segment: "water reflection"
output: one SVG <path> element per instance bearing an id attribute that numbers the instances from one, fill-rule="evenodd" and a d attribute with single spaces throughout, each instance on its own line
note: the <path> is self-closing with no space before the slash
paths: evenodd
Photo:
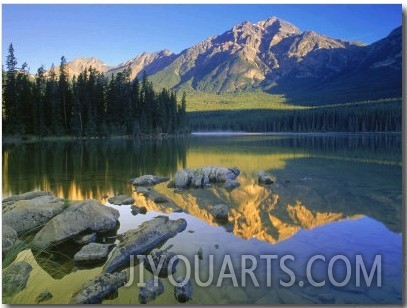
<path id="1" fill-rule="evenodd" d="M 89 198 L 100 199 L 106 194 L 129 193 L 129 187 L 125 184 L 129 178 L 142 174 L 151 173 L 162 175 L 173 175 L 179 166 L 185 165 L 188 139 L 177 140 L 171 139 L 151 142 L 137 142 L 120 140 L 114 141 L 66 142 L 49 142 L 15 145 L 3 145 L 3 197 L 12 194 L 16 194 L 35 189 L 48 190 L 54 192 L 57 196 L 75 200 L 80 200 Z"/>
<path id="2" fill-rule="evenodd" d="M 148 210 L 147 214 L 132 215 L 130 206 L 113 206 L 121 212 L 118 234 L 131 229 L 161 213 L 167 213 L 173 219 L 182 217 L 188 220 L 187 230 L 170 239 L 165 245 L 174 244 L 174 251 L 192 260 L 200 247 L 206 255 L 223 256 L 228 253 L 237 258 L 245 253 L 268 254 L 293 254 L 299 262 L 294 270 L 297 275 L 304 275 L 305 262 L 310 256 L 323 253 L 327 258 L 335 254 L 344 254 L 354 261 L 354 255 L 360 253 L 368 258 L 376 254 L 383 255 L 383 287 L 364 290 L 358 295 L 351 290 L 337 290 L 328 285 L 322 289 L 294 286 L 293 292 L 277 288 L 234 288 L 228 284 L 222 287 L 196 288 L 192 304 L 247 303 L 307 303 L 307 298 L 313 298 L 322 294 L 331 294 L 336 303 L 399 303 L 401 299 L 401 242 L 402 208 L 401 161 L 401 135 L 366 135 L 360 136 L 344 135 L 340 136 L 250 136 L 194 137 L 179 140 L 173 139 L 158 142 L 108 141 L 39 143 L 16 145 L 3 145 L 3 197 L 36 189 L 53 191 L 57 196 L 72 199 L 94 198 L 106 202 L 103 196 L 122 193 L 134 196 L 137 206 L 145 206 Z M 26 303 L 28 294 L 39 294 L 46 286 L 55 296 L 48 303 L 69 303 L 70 295 L 82 284 L 101 272 L 101 267 L 76 270 L 72 256 L 80 248 L 66 245 L 66 250 L 58 250 L 56 254 L 31 254 L 30 250 L 22 251 L 18 257 L 30 259 L 34 269 L 27 287 L 16 302 Z M 242 171 L 237 180 L 242 185 L 231 192 L 217 186 L 207 189 L 193 189 L 178 194 L 165 183 L 155 186 L 156 190 L 171 199 L 175 203 L 155 203 L 134 191 L 127 179 L 150 173 L 173 178 L 176 171 L 182 168 L 197 168 L 206 165 L 237 166 Z M 230 209 L 229 224 L 219 226 L 210 213 L 211 207 L 219 203 L 227 203 Z M 113 304 L 136 304 L 138 288 L 120 288 L 118 298 L 104 301 Z M 260 169 L 272 174 L 278 179 L 272 186 L 257 185 L 257 175 Z M 176 304 L 171 287 L 166 284 L 166 293 L 157 299 L 157 303 Z M 180 207 L 187 213 L 172 213 L 176 207 Z M 264 267 L 259 266 L 258 273 L 265 273 Z M 64 257 L 57 256 L 62 252 Z"/>
<path id="3" fill-rule="evenodd" d="M 231 209 L 229 230 L 233 229 L 234 234 L 247 239 L 254 237 L 273 243 L 289 237 L 302 229 L 310 229 L 329 222 L 363 216 L 369 216 L 383 222 L 390 230 L 401 233 L 402 190 L 401 185 L 401 135 L 376 134 L 372 135 L 312 136 L 248 136 L 194 137 L 187 139 L 170 139 L 157 142 L 107 141 L 38 143 L 8 146 L 3 145 L 3 197 L 36 189 L 53 191 L 57 196 L 72 199 L 94 198 L 104 201 L 103 196 L 111 196 L 119 193 L 132 194 L 138 205 L 147 207 L 147 209 L 169 213 L 174 209 L 166 204 L 156 204 L 134 193 L 126 180 L 147 173 L 173 177 L 177 170 L 183 168 L 196 168 L 207 165 L 238 166 L 242 172 L 238 179 L 242 186 L 230 192 L 218 187 L 202 190 L 191 190 L 184 194 L 175 194 L 173 190 L 166 188 L 166 183 L 158 185 L 156 189 L 167 196 L 187 212 L 215 226 L 210 210 L 214 204 L 227 203 Z M 276 183 L 268 187 L 259 186 L 256 181 L 258 170 L 266 170 L 277 177 Z"/>

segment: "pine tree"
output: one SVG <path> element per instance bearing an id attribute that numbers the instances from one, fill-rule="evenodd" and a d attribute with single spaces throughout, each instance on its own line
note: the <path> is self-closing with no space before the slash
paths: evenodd
<path id="1" fill-rule="evenodd" d="M 22 134 L 33 134 L 34 132 L 33 102 L 33 85 L 29 78 L 28 69 L 27 63 L 24 63 L 20 69 L 17 74 L 16 88 L 17 104 L 17 115 L 16 119 L 17 131 Z"/>
<path id="2" fill-rule="evenodd" d="M 3 109 L 4 115 L 3 113 L 4 123 L 3 128 L 6 133 L 16 133 L 17 116 L 17 112 L 18 106 L 16 89 L 17 69 L 17 60 L 14 54 L 14 48 L 12 42 L 8 49 L 8 54 L 6 60 L 6 67 L 7 67 L 5 84 L 2 101 Z"/>
<path id="3" fill-rule="evenodd" d="M 62 106 L 62 116 L 64 125 L 64 129 L 65 133 L 67 133 L 69 128 L 68 125 L 68 117 L 70 116 L 71 112 L 71 107 L 69 103 L 69 85 L 68 80 L 67 65 L 66 58 L 62 55 L 59 70 L 58 88 L 59 94 L 59 99 Z"/>
<path id="4" fill-rule="evenodd" d="M 46 85 L 45 70 L 42 65 L 37 71 L 35 82 L 34 93 L 34 98 L 35 96 L 34 102 L 35 106 L 34 108 L 35 112 L 34 113 L 35 120 L 34 130 L 34 134 L 41 136 L 43 136 L 46 134 L 45 119 L 45 114 L 47 111 L 45 108 L 45 97 Z"/>

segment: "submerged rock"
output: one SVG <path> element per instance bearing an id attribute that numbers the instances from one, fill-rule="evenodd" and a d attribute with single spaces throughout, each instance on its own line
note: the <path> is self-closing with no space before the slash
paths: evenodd
<path id="1" fill-rule="evenodd" d="M 179 260 L 177 256 L 174 252 L 169 252 L 168 249 L 163 250 L 155 249 L 144 259 L 144 267 L 152 273 L 155 274 L 158 274 L 159 277 L 166 277 L 175 273 L 177 264 Z M 154 270 L 159 270 L 159 272 L 155 273 Z M 151 262 L 153 263 L 154 268 L 153 270 Z"/>
<path id="2" fill-rule="evenodd" d="M 118 288 L 122 286 L 127 282 L 127 278 L 126 274 L 124 271 L 111 274 L 113 273 L 105 273 L 100 275 L 86 283 L 82 285 L 80 289 L 71 299 L 70 304 L 96 304 L 100 303 L 110 294 L 117 291 Z"/>
<path id="3" fill-rule="evenodd" d="M 114 244 L 105 244 L 95 243 L 91 243 L 87 245 L 82 247 L 81 250 L 74 255 L 74 260 L 76 264 L 90 264 L 99 263 L 105 261 L 106 261 L 107 258 L 109 253 L 114 246 Z"/>
<path id="4" fill-rule="evenodd" d="M 26 261 L 17 261 L 5 269 L 2 273 L 2 288 L 3 296 L 12 296 L 16 294 L 25 288 L 31 272 L 33 267 Z"/>
<path id="5" fill-rule="evenodd" d="M 32 241 L 32 247 L 38 249 L 44 249 L 52 245 L 55 245 L 72 238 L 84 232 L 103 232 L 115 229 L 120 215 L 118 210 L 106 206 L 95 200 L 87 200 L 70 206 L 62 213 L 53 218 L 38 232 Z"/>
<path id="6" fill-rule="evenodd" d="M 165 182 L 169 180 L 169 177 L 162 177 L 154 175 L 145 175 L 129 180 L 129 184 L 130 183 L 135 186 L 153 186 L 160 183 Z"/>
<path id="7" fill-rule="evenodd" d="M 39 294 L 36 298 L 36 302 L 37 304 L 48 300 L 52 298 L 53 296 L 53 295 L 49 290 L 45 290 Z"/>
<path id="8" fill-rule="evenodd" d="M 174 295 L 178 302 L 183 303 L 185 303 L 192 299 L 193 288 L 192 285 L 191 280 L 189 280 L 185 283 L 186 278 L 182 276 L 178 276 L 175 280 L 176 284 L 177 283 L 174 287 Z"/>
<path id="9" fill-rule="evenodd" d="M 174 202 L 169 198 L 163 194 L 160 193 L 153 189 L 150 189 L 149 194 L 149 195 L 145 197 L 153 202 L 157 205 L 161 207 L 162 211 L 169 212 L 171 208 L 173 212 L 182 210 L 179 206 L 179 205 Z"/>
<path id="10" fill-rule="evenodd" d="M 158 204 L 159 203 L 168 203 L 170 200 L 163 195 L 160 195 L 156 196 L 153 198 L 152 199 L 153 202 Z"/>
<path id="11" fill-rule="evenodd" d="M 156 284 L 155 281 L 154 277 L 152 277 L 146 281 L 145 286 L 140 288 L 139 291 L 139 301 L 141 304 L 145 304 L 153 300 L 154 300 L 164 292 L 164 286 L 161 281 L 158 278 Z"/>
<path id="12" fill-rule="evenodd" d="M 150 250 L 163 243 L 185 229 L 187 225 L 186 220 L 181 218 L 176 220 L 171 220 L 166 216 L 159 216 L 151 220 L 144 222 L 137 229 L 128 231 L 122 234 L 121 243 L 114 249 L 111 257 L 107 262 L 104 268 L 104 272 L 113 272 L 124 265 L 128 265 L 132 256 L 142 255 L 145 254 Z"/>
<path id="13" fill-rule="evenodd" d="M 19 236 L 31 232 L 35 231 L 42 227 L 51 219 L 62 212 L 66 208 L 66 204 L 60 199 L 48 195 L 26 200 L 21 200 L 17 201 L 7 209 L 9 210 L 3 214 L 3 223 L 13 227 Z"/>
<path id="14" fill-rule="evenodd" d="M 118 195 L 116 196 L 111 197 L 107 200 L 110 204 L 119 205 L 130 205 L 134 203 L 135 201 L 132 197 L 124 195 Z"/>
<path id="15" fill-rule="evenodd" d="M 213 215 L 216 221 L 222 223 L 226 223 L 228 220 L 229 209 L 227 205 L 223 204 L 218 204 L 212 208 L 211 212 Z"/>
<path id="16" fill-rule="evenodd" d="M 274 183 L 276 179 L 275 178 L 274 176 L 266 174 L 264 171 L 260 171 L 258 174 L 258 183 L 260 184 L 269 185 Z"/>
<path id="17" fill-rule="evenodd" d="M 131 206 L 131 211 L 132 215 L 145 214 L 147 213 L 147 208 L 143 206 L 141 207 L 134 205 Z"/>

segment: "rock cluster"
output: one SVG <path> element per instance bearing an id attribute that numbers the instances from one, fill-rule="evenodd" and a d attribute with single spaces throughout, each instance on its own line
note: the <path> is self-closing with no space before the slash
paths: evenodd
<path id="1" fill-rule="evenodd" d="M 195 169 L 183 169 L 176 172 L 174 179 L 174 187 L 178 189 L 185 189 L 190 187 L 197 188 L 201 188 L 206 187 L 210 185 L 210 183 L 227 183 L 226 188 L 231 189 L 239 186 L 235 180 L 240 173 L 240 170 L 236 167 L 231 168 L 221 167 L 206 166 L 201 168 Z"/>

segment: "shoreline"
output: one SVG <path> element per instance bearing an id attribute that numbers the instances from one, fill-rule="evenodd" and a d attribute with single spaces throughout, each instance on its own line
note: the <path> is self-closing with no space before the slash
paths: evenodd
<path id="1" fill-rule="evenodd" d="M 214 137 L 237 136 L 322 136 L 320 137 L 329 136 L 361 136 L 384 135 L 395 135 L 402 134 L 402 131 L 384 132 L 337 132 L 256 132 L 220 131 L 206 132 L 199 131 L 195 132 L 180 134 L 170 134 L 148 135 L 145 134 L 134 137 L 130 135 L 107 136 L 103 137 L 94 136 L 90 137 L 81 137 L 65 135 L 66 136 L 48 136 L 44 137 L 36 136 L 2 136 L 2 144 L 14 144 L 38 142 L 73 141 L 107 140 L 136 140 L 140 141 L 149 140 L 159 140 L 193 136 L 202 137 Z"/>
<path id="2" fill-rule="evenodd" d="M 345 132 L 347 131 L 341 132 L 246 132 L 220 131 L 218 132 L 191 132 L 191 136 L 220 136 L 218 137 L 227 136 L 353 136 L 374 135 L 393 135 L 402 134 L 402 131 L 386 132 Z"/>
<path id="3" fill-rule="evenodd" d="M 126 135 L 108 136 L 98 137 L 100 136 L 89 136 L 91 137 L 82 136 L 82 137 L 66 135 L 62 136 L 47 136 L 43 137 L 37 136 L 2 136 L 2 144 L 15 144 L 30 143 L 41 142 L 74 141 L 109 140 L 135 140 L 139 141 L 150 140 L 160 140 L 190 136 L 191 134 L 186 133 L 182 134 L 168 134 L 160 133 L 162 134 L 153 135 L 141 134 L 137 136 Z"/>

